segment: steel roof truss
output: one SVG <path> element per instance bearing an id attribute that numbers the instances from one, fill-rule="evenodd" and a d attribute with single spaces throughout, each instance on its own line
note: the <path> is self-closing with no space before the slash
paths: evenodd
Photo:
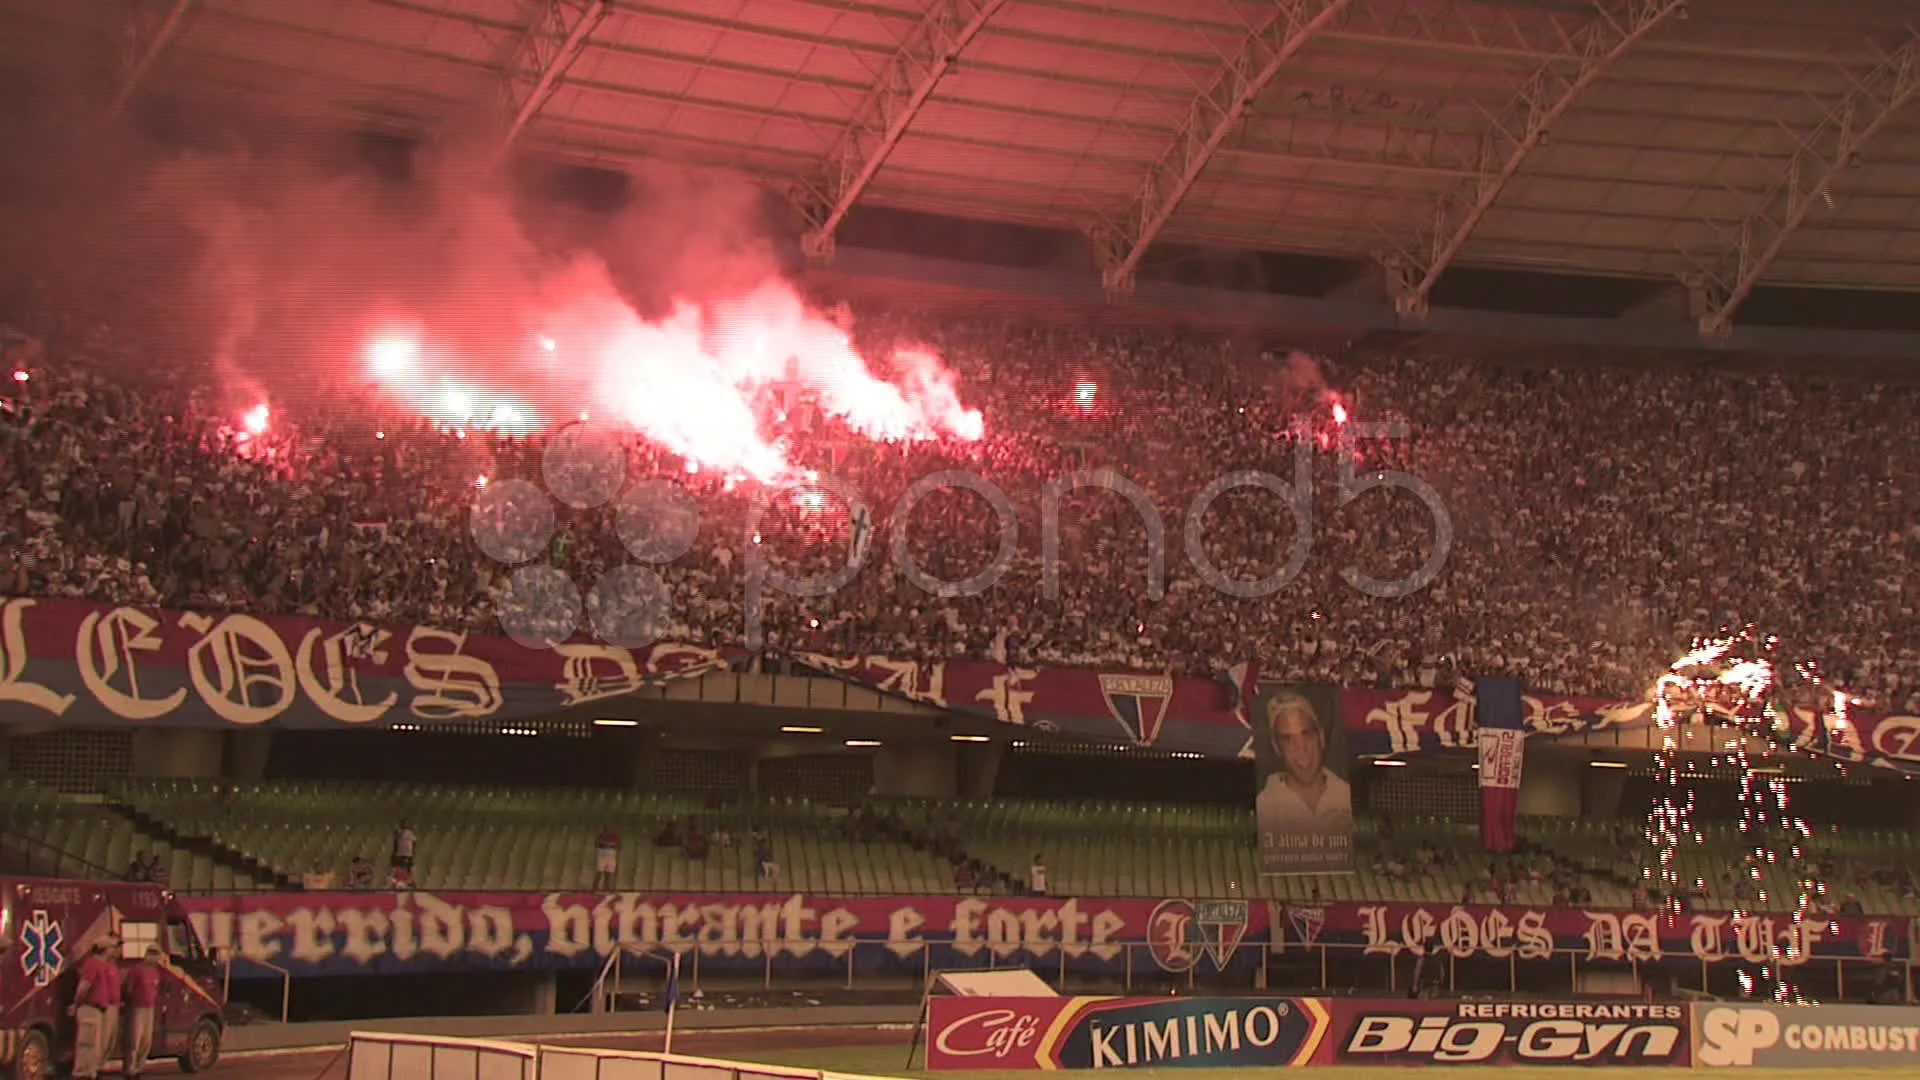
<path id="1" fill-rule="evenodd" d="M 111 105 L 111 113 L 116 116 L 122 113 L 143 82 L 158 58 L 178 33 L 194 0 L 173 0 L 165 13 L 157 18 L 142 18 L 140 13 L 148 11 L 151 5 L 138 5 L 135 16 L 127 23 L 125 41 L 124 70 Z"/>
<path id="2" fill-rule="evenodd" d="M 1665 21 L 1686 11 L 1686 0 L 1596 0 L 1597 16 L 1566 36 L 1564 53 L 1536 69 L 1501 110 L 1491 113 L 1481 142 L 1478 169 L 1435 204 L 1431 229 L 1416 244 L 1402 248 L 1386 259 L 1397 311 L 1404 316 L 1424 316 L 1432 290 L 1534 149 L 1544 142 L 1552 125 L 1626 52 Z"/>
<path id="3" fill-rule="evenodd" d="M 545 105 L 608 11 L 603 0 L 542 0 L 507 64 L 504 90 L 509 116 L 508 125 L 496 144 L 493 156 L 495 163 L 503 159 L 526 126 Z"/>
<path id="4" fill-rule="evenodd" d="M 889 60 L 833 145 L 818 183 L 803 183 L 793 199 L 809 226 L 802 237 L 802 249 L 813 259 L 829 259 L 833 253 L 835 233 L 959 56 L 1008 0 L 931 0 L 926 12 Z"/>
<path id="5" fill-rule="evenodd" d="M 1920 36 L 1912 36 L 1863 76 L 1848 75 L 1853 88 L 1831 108 L 1812 131 L 1791 133 L 1796 146 L 1784 176 L 1769 192 L 1758 209 L 1730 230 L 1723 222 L 1707 221 L 1718 231 L 1731 234 L 1727 250 L 1712 258 L 1689 255 L 1708 300 L 1698 324 L 1701 334 L 1712 339 L 1730 333 L 1733 316 L 1757 286 L 1816 205 L 1832 205 L 1832 191 L 1842 172 L 1858 164 L 1860 149 L 1920 93 Z"/>
<path id="6" fill-rule="evenodd" d="M 1227 62 L 1208 88 L 1196 97 L 1167 150 L 1152 164 L 1127 213 L 1127 220 L 1095 229 L 1095 251 L 1101 263 L 1103 283 L 1110 293 L 1121 294 L 1131 291 L 1140 260 L 1199 178 L 1216 150 L 1234 131 L 1274 76 L 1317 34 L 1340 16 L 1353 0 L 1280 0 L 1272 17 L 1247 36 L 1236 56 Z"/>
<path id="7" fill-rule="evenodd" d="M 1521 5 L 1455 2 L 1451 0 L 1372 0 L 1353 10 L 1340 26 L 1326 31 L 1328 39 L 1389 46 L 1408 41 L 1437 52 L 1532 63 L 1546 60 L 1561 53 L 1566 33 L 1558 21 Z"/>

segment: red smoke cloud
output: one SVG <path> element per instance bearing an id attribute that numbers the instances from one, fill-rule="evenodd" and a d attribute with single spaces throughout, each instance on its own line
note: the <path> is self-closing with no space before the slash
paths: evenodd
<path id="1" fill-rule="evenodd" d="M 809 304 L 783 277 L 757 225 L 756 192 L 743 182 L 693 180 L 678 172 L 641 179 L 647 195 L 627 212 L 599 222 L 592 247 L 555 238 L 582 235 L 580 212 L 522 206 L 483 188 L 455 162 L 431 167 L 406 191 L 356 173 L 333 174 L 248 159 L 175 159 L 156 171 L 143 191 L 148 209 L 187 226 L 199 244 L 190 286 L 221 381 L 250 401 L 320 396 L 336 409 L 353 388 L 377 387 L 386 403 L 456 426 L 523 432 L 550 429 L 583 415 L 627 426 L 701 465 L 770 481 L 792 477 L 778 402 L 804 400 L 872 440 L 981 437 L 984 419 L 963 404 L 952 373 L 932 350 L 906 347 L 882 356 L 863 356 L 842 324 Z"/>

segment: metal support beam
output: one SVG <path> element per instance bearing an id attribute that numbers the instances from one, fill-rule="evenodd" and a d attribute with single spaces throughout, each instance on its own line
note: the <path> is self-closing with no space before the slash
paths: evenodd
<path id="1" fill-rule="evenodd" d="M 1432 290 L 1534 149 L 1546 140 L 1553 124 L 1626 52 L 1668 19 L 1684 15 L 1688 0 L 1595 0 L 1598 13 L 1593 19 L 1567 35 L 1562 53 L 1535 70 L 1500 112 L 1489 114 L 1490 123 L 1481 140 L 1478 170 L 1435 204 L 1432 227 L 1415 243 L 1388 260 L 1389 278 L 1396 283 L 1395 307 L 1402 316 L 1424 317 Z"/>
<path id="2" fill-rule="evenodd" d="M 1131 292 L 1139 263 L 1205 169 L 1214 152 L 1231 135 L 1273 78 L 1311 39 L 1339 17 L 1353 0 L 1279 0 L 1270 18 L 1249 33 L 1236 56 L 1229 60 L 1207 89 L 1195 98 L 1169 147 L 1150 168 L 1123 222 L 1096 229 L 1093 240 L 1104 286 L 1111 295 Z"/>
<path id="3" fill-rule="evenodd" d="M 1832 205 L 1832 190 L 1844 171 L 1857 165 L 1861 148 L 1920 93 L 1920 36 L 1913 36 L 1864 75 L 1847 75 L 1853 86 L 1842 100 L 1834 105 L 1812 131 L 1793 133 L 1796 146 L 1783 179 L 1769 192 L 1761 207 L 1739 223 L 1729 250 L 1716 259 L 1694 260 L 1712 302 L 1697 324 L 1703 337 L 1716 338 L 1730 333 L 1734 315 L 1769 270 L 1817 204 Z"/>
<path id="4" fill-rule="evenodd" d="M 110 108 L 110 115 L 120 117 L 158 58 L 178 33 L 194 0 L 173 0 L 166 14 L 153 24 L 151 32 L 144 32 L 137 17 L 128 27 L 127 63 Z"/>
<path id="5" fill-rule="evenodd" d="M 608 11 L 603 0 L 543 0 L 507 63 L 505 93 L 511 117 L 491 156 L 494 166 L 503 160 L 524 128 L 543 107 Z"/>
<path id="6" fill-rule="evenodd" d="M 895 52 L 834 143 L 817 182 L 803 182 L 795 193 L 795 203 L 808 225 L 800 240 L 803 251 L 813 260 L 831 260 L 837 229 L 916 119 L 918 113 L 969 44 L 1009 0 L 930 0 L 929 7 Z"/>

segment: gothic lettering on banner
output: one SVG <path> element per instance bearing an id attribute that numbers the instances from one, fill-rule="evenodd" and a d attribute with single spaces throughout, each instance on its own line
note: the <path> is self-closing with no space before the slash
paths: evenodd
<path id="1" fill-rule="evenodd" d="M 626 695 L 645 686 L 732 669 L 750 654 L 671 642 L 630 649 L 577 641 L 546 650 L 523 647 L 504 637 L 419 625 L 340 624 L 301 618 L 183 612 L 59 599 L 0 597 L 0 701 L 76 726 L 157 723 L 178 725 L 326 727 L 500 719 L 542 714 Z M 1435 691 L 1276 687 L 1257 683 L 1255 663 L 1231 664 L 1227 681 L 1161 672 L 1120 672 L 971 661 L 796 653 L 792 658 L 811 670 L 940 709 L 963 711 L 1008 724 L 1164 751 L 1256 760 L 1265 780 L 1280 760 L 1255 700 L 1283 691 L 1306 697 L 1324 725 L 1325 768 L 1343 783 L 1348 760 L 1476 746 L 1478 734 L 1472 701 Z M 1815 753 L 1905 772 L 1920 772 L 1920 717 L 1850 713 L 1845 722 L 1804 708 L 1787 712 L 1785 736 Z M 1645 702 L 1525 696 L 1523 735 L 1572 733 L 1651 723 Z M 1297 833 L 1291 871 L 1262 856 L 1268 872 L 1309 872 L 1339 862 L 1336 830 Z"/>
<path id="2" fill-rule="evenodd" d="M 1635 911 L 1507 906 L 1329 903 L 1300 910 L 1226 901 L 980 897 L 841 897 L 813 894 L 720 895 L 453 893 L 261 894 L 181 898 L 206 943 L 245 959 L 287 967 L 297 976 L 504 968 L 597 968 L 616 948 L 699 952 L 704 970 L 809 963 L 817 956 L 870 969 L 920 971 L 925 963 L 964 970 L 1015 963 L 1059 964 L 1090 975 L 1133 970 L 1248 972 L 1266 956 L 1259 944 L 1350 950 L 1354 956 L 1447 953 L 1456 957 L 1564 964 L 1569 954 L 1583 961 L 1650 961 L 1682 956 L 1709 963 L 1758 961 L 1777 955 L 1802 963 L 1834 959 L 1906 957 L 1912 947 L 1907 919 L 1844 918 L 1800 923 L 1785 917 L 1697 913 L 1673 919 Z"/>

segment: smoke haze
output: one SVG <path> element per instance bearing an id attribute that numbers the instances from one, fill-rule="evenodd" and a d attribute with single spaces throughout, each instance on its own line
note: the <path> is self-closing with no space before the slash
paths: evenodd
<path id="1" fill-rule="evenodd" d="M 905 349 L 876 363 L 856 352 L 845 329 L 807 303 L 782 275 L 766 192 L 742 178 L 656 163 L 629 174 L 621 198 L 552 197 L 581 174 L 552 168 L 518 178 L 483 168 L 489 149 L 478 143 L 411 149 L 392 141 L 284 129 L 265 140 L 244 125 L 212 123 L 172 142 L 58 117 L 56 108 L 16 127 L 32 156 L 23 173 L 32 227 L 22 230 L 24 260 L 40 269 L 36 303 L 49 308 L 91 307 L 137 324 L 168 364 L 206 365 L 235 410 L 373 389 L 445 424 L 485 426 L 503 416 L 543 429 L 588 411 L 640 430 L 683 455 L 764 478 L 783 473 L 787 456 L 768 427 L 764 393 L 784 387 L 817 396 L 820 408 L 871 438 L 978 437 L 980 416 L 963 408 L 945 364 L 926 350 Z"/>

